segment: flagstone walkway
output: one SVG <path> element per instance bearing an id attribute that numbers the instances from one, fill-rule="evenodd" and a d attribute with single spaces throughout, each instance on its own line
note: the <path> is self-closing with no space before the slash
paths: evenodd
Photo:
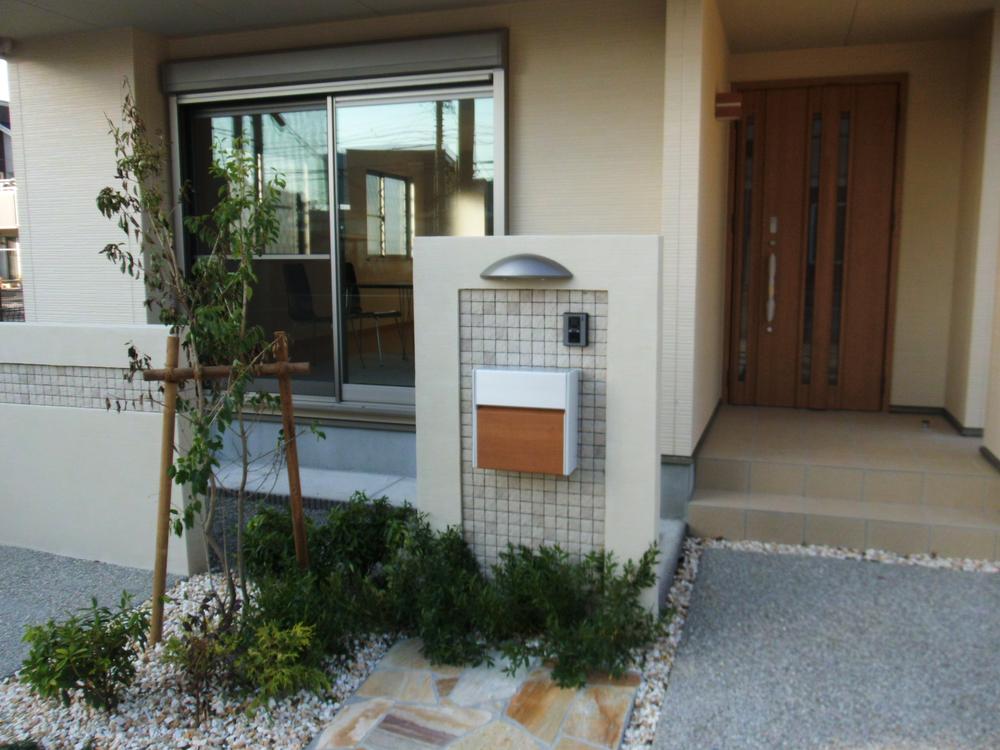
<path id="1" fill-rule="evenodd" d="M 536 664 L 510 677 L 499 667 L 451 668 L 430 665 L 420 652 L 421 641 L 413 639 L 396 644 L 331 724 L 310 744 L 309 750 L 423 750 L 446 747 L 458 750 L 613 750 L 618 748 L 631 710 L 640 676 L 633 672 L 618 680 L 595 676 L 580 690 L 559 688 L 551 679 L 548 668 Z"/>

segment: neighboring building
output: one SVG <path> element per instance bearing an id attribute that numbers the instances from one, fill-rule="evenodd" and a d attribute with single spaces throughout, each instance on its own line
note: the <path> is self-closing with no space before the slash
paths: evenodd
<path id="1" fill-rule="evenodd" d="M 23 302 L 21 291 L 18 233 L 19 228 L 13 158 L 13 143 L 10 119 L 10 110 L 8 102 L 0 101 L 0 321 L 23 320 Z"/>
<path id="2" fill-rule="evenodd" d="M 96 29 L 69 1 L 22 9 L 5 21 L 11 78 L 28 325 L 0 328 L 0 365 L 36 379 L 0 395 L 0 412 L 31 459 L 0 469 L 0 496 L 26 501 L 0 540 L 144 565 L 155 471 L 156 414 L 105 415 L 92 393 L 115 387 L 122 342 L 138 338 L 156 355 L 164 337 L 143 308 L 143 292 L 96 255 L 118 232 L 94 210 L 94 196 L 114 173 L 106 117 L 119 111 L 123 78 L 130 79 L 143 118 L 172 143 L 172 179 L 192 182 L 192 212 L 208 209 L 214 191 L 207 171 L 215 145 L 239 134 L 250 141 L 263 167 L 286 175 L 280 242 L 262 261 L 253 315 L 269 328 L 291 331 L 296 356 L 313 363 L 312 375 L 297 384 L 297 408 L 327 425 L 327 442 L 301 446 L 307 494 L 338 499 L 354 487 L 414 500 L 439 523 L 461 523 L 481 560 L 490 561 L 507 542 L 557 542 L 577 553 L 605 545 L 630 556 L 660 535 L 659 520 L 687 519 L 695 533 L 1000 558 L 1000 432 L 1000 17 L 992 0 L 830 3 L 823 0 L 540 0 L 520 2 L 413 0 L 286 7 L 250 0 L 233 16 L 141 0 L 110 13 Z M 550 402 L 521 390 L 483 403 L 473 383 L 477 367 L 580 369 L 578 468 L 569 475 L 484 469 L 480 407 L 518 408 Z M 529 251 L 564 266 L 501 279 L 479 273 L 506 256 Z M 592 326 L 587 348 L 564 346 L 563 313 L 587 312 Z M 114 534 L 80 534 L 88 519 L 115 516 Z M 511 466 L 530 466 L 540 452 L 507 445 Z M 256 439 L 269 444 L 278 426 L 264 420 Z M 52 530 L 39 520 L 53 513 L 66 521 Z M 542 428 L 521 425 L 522 447 Z M 63 378 L 53 393 L 38 378 Z M 185 262 L 200 249 L 186 237 Z"/>

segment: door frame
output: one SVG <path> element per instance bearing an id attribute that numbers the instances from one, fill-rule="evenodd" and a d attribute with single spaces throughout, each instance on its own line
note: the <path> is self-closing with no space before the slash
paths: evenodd
<path id="1" fill-rule="evenodd" d="M 890 239 L 885 345 L 881 391 L 881 411 L 889 412 L 892 385 L 897 297 L 897 284 L 902 216 L 902 181 L 904 170 L 905 140 L 909 77 L 907 73 L 812 77 L 789 79 L 774 79 L 739 81 L 731 83 L 730 92 L 784 88 L 805 88 L 826 85 L 844 85 L 890 83 L 898 85 L 898 95 L 894 165 L 892 211 L 892 223 Z M 724 332 L 722 401 L 728 404 L 730 400 L 730 377 L 733 364 L 731 355 L 735 324 L 733 302 L 736 255 L 737 184 L 736 179 L 740 144 L 736 128 L 730 128 L 726 223 L 726 252 L 724 298 L 725 331 Z"/>

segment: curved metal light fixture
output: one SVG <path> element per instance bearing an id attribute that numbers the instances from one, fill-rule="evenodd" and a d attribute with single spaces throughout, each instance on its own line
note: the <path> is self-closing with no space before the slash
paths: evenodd
<path id="1" fill-rule="evenodd" d="M 572 278 L 573 274 L 561 264 L 548 258 L 532 254 L 518 254 L 503 258 L 490 265 L 480 273 L 481 278 L 501 280 L 508 279 L 567 279 Z"/>

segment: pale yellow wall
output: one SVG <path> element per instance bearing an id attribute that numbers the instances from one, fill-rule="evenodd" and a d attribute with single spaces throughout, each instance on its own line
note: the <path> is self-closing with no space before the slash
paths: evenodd
<path id="1" fill-rule="evenodd" d="M 983 444 L 995 457 L 1000 457 L 1000 268 L 998 268 L 995 290 L 995 305 L 992 330 L 992 353 L 989 383 L 989 390 Z"/>
<path id="2" fill-rule="evenodd" d="M 968 41 L 962 40 L 939 41 L 732 55 L 730 71 L 734 81 L 739 81 L 905 72 L 910 76 L 905 117 L 905 141 L 900 258 L 897 282 L 897 302 L 891 402 L 897 405 L 942 406 L 945 401 L 955 247 L 958 224 L 965 117 L 965 100 Z"/>
<path id="3" fill-rule="evenodd" d="M 698 251 L 695 328 L 694 391 L 691 444 L 696 445 L 709 421 L 722 394 L 725 302 L 725 263 L 727 255 L 727 221 L 730 123 L 717 121 L 714 111 L 715 93 L 729 90 L 729 53 L 724 29 L 715 0 L 704 0 L 701 120 Z"/>
<path id="4" fill-rule="evenodd" d="M 664 239 L 662 342 L 661 454 L 675 456 L 690 456 L 721 395 L 724 332 L 723 328 L 728 152 L 728 126 L 714 119 L 714 93 L 728 89 L 728 53 L 724 31 L 715 0 L 673 0 L 667 5 L 663 125 L 663 192 L 661 226 Z"/>
<path id="5" fill-rule="evenodd" d="M 978 245 L 987 107 L 989 90 L 992 29 L 988 23 L 978 27 L 969 44 L 969 52 L 963 149 L 956 248 L 945 407 L 965 426 L 980 426 L 982 417 L 969 411 L 968 386 L 976 262 Z"/>
<path id="6" fill-rule="evenodd" d="M 513 234 L 659 232 L 663 82 L 663 0 L 624 0 L 613 3 L 596 0 L 552 0 L 458 10 L 168 40 L 168 54 L 173 59 L 241 53 L 506 27 L 510 32 L 508 148 L 509 228 Z"/>

